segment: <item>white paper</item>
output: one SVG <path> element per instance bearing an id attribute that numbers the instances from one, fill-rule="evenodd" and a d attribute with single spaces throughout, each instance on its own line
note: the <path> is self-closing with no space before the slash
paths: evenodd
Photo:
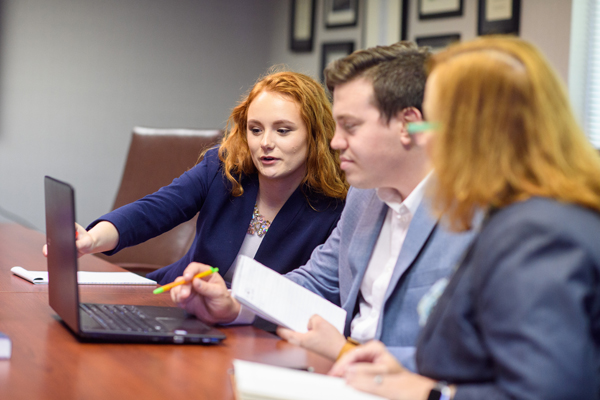
<path id="1" fill-rule="evenodd" d="M 156 285 L 156 282 L 136 274 L 129 272 L 100 272 L 78 271 L 78 284 L 105 285 Z M 48 284 L 48 271 L 30 271 L 18 266 L 11 268 L 12 273 L 25 279 L 35 284 Z"/>
<path id="2" fill-rule="evenodd" d="M 513 11 L 512 8 L 512 0 L 487 0 L 486 5 L 486 20 L 491 21 L 508 20 L 512 18 Z"/>
<path id="3" fill-rule="evenodd" d="M 347 400 L 381 400 L 381 397 L 358 391 L 346 385 L 343 379 L 315 373 L 301 371 L 240 360 L 234 360 L 235 384 L 239 399 L 264 399 L 307 400 L 305 399 L 320 400 L 342 399 Z"/>
<path id="4" fill-rule="evenodd" d="M 423 0 L 419 3 L 420 5 L 420 10 L 422 14 L 432 14 L 457 11 L 460 9 L 460 0 Z"/>
<path id="5" fill-rule="evenodd" d="M 12 345 L 10 338 L 6 335 L 2 333 L 0 333 L 0 359 L 11 359 Z"/>
<path id="6" fill-rule="evenodd" d="M 238 256 L 232 283 L 232 294 L 238 301 L 262 317 L 274 323 L 302 333 L 306 333 L 309 319 L 316 313 L 333 325 L 343 335 L 346 316 L 346 311 L 325 299 L 268 268 L 251 258 L 244 256 Z"/>

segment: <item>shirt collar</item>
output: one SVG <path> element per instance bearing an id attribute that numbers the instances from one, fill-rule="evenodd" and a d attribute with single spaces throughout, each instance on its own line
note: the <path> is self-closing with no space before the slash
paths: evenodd
<path id="1" fill-rule="evenodd" d="M 404 200 L 398 190 L 388 187 L 377 188 L 376 191 L 378 197 L 395 212 L 400 213 L 401 207 L 404 206 L 407 208 L 411 215 L 414 215 L 424 196 L 427 183 L 430 179 L 432 172 L 430 172 L 412 191 Z"/>

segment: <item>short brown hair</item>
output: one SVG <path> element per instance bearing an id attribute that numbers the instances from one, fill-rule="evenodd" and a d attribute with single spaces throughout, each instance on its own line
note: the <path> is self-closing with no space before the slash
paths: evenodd
<path id="1" fill-rule="evenodd" d="M 331 62 L 324 71 L 326 84 L 331 93 L 339 85 L 361 77 L 369 79 L 373 83 L 375 105 L 386 122 L 402 110 L 409 107 L 413 107 L 421 111 L 426 77 L 425 65 L 430 55 L 428 48 L 420 48 L 412 42 L 402 41 L 389 46 L 380 46 L 356 51 L 345 57 Z"/>
<path id="2" fill-rule="evenodd" d="M 576 204 L 600 211 L 600 158 L 576 122 L 562 84 L 542 54 L 532 45 L 518 38 L 491 36 L 456 45 L 432 57 L 430 66 L 436 84 L 432 93 L 440 107 L 438 118 L 441 127 L 434 137 L 432 160 L 438 177 L 433 200 L 439 214 L 447 214 L 453 226 L 459 229 L 468 229 L 476 208 L 501 207 L 535 196 L 549 197 L 563 202 Z"/>
<path id="3" fill-rule="evenodd" d="M 301 183 L 306 185 L 313 191 L 335 198 L 344 199 L 347 193 L 348 185 L 345 181 L 344 174 L 340 167 L 339 154 L 330 148 L 329 144 L 335 132 L 335 123 L 332 116 L 330 100 L 324 88 L 317 82 L 309 76 L 299 73 L 287 71 L 281 71 L 268 74 L 258 80 L 232 111 L 219 152 L 219 156 L 224 165 L 224 171 L 226 178 L 232 183 L 232 195 L 237 196 L 243 195 L 243 189 L 240 181 L 242 174 L 256 173 L 256 168 L 252 160 L 247 141 L 247 123 L 248 109 L 253 100 L 264 91 L 277 93 L 291 99 L 300 106 L 301 117 L 306 126 L 308 134 L 308 153 L 306 163 L 306 174 Z"/>

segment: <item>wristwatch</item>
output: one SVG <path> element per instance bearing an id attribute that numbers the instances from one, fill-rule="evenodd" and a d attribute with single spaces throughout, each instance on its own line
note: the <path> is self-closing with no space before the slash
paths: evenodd
<path id="1" fill-rule="evenodd" d="M 451 400 L 451 390 L 447 383 L 443 381 L 439 381 L 430 392 L 427 400 Z"/>
<path id="2" fill-rule="evenodd" d="M 360 343 L 356 340 L 350 337 L 348 337 L 346 342 L 344 345 L 336 358 L 336 361 L 340 359 L 344 354 L 360 345 Z"/>

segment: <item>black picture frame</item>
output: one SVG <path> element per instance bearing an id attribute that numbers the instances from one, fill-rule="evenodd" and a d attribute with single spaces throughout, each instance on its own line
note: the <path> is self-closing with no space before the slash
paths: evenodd
<path id="1" fill-rule="evenodd" d="M 358 0 L 324 0 L 324 12 L 323 17 L 326 29 L 337 28 L 351 27 L 357 25 L 358 17 Z"/>
<path id="2" fill-rule="evenodd" d="M 323 72 L 326 66 L 331 62 L 335 60 L 346 56 L 350 54 L 354 51 L 354 42 L 329 42 L 322 44 L 321 55 L 321 81 L 324 82 L 324 76 Z"/>
<path id="3" fill-rule="evenodd" d="M 460 41 L 461 36 L 460 33 L 454 33 L 450 34 L 430 36 L 426 36 L 416 37 L 415 41 L 418 46 L 426 46 L 430 47 L 432 52 L 436 52 L 441 50 L 449 45 Z"/>
<path id="4" fill-rule="evenodd" d="M 419 20 L 435 19 L 440 18 L 463 16 L 463 0 L 418 0 L 418 8 Z M 432 7 L 433 3 L 437 3 L 437 6 Z"/>
<path id="5" fill-rule="evenodd" d="M 520 22 L 521 0 L 479 0 L 478 21 L 478 35 L 501 34 L 510 34 L 519 35 L 520 27 Z M 494 11 L 491 13 L 491 7 L 494 7 Z"/>
<path id="6" fill-rule="evenodd" d="M 290 31 L 290 50 L 294 52 L 312 52 L 314 39 L 315 12 L 316 8 L 316 0 L 291 0 Z"/>
<path id="7" fill-rule="evenodd" d="M 400 20 L 401 18 L 400 41 L 404 41 L 408 40 L 408 32 L 409 10 L 409 0 L 402 0 L 401 5 L 401 13 Z"/>

